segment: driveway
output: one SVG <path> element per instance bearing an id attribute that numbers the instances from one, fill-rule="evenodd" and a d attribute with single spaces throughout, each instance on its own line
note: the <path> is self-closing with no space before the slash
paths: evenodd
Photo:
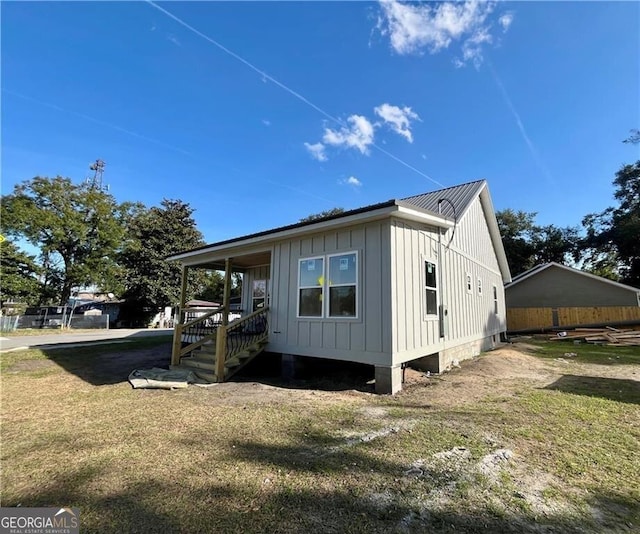
<path id="1" fill-rule="evenodd" d="M 28 336 L 11 336 L 10 334 L 0 338 L 0 352 L 22 348 L 31 348 L 46 347 L 51 348 L 58 345 L 63 346 L 71 344 L 89 344 L 104 341 L 109 341 L 121 339 L 128 339 L 153 336 L 168 335 L 173 333 L 173 329 L 122 329 L 102 330 L 48 334 Z"/>

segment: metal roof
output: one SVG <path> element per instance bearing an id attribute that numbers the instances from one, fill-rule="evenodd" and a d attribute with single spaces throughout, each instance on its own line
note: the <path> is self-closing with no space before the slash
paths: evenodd
<path id="1" fill-rule="evenodd" d="M 401 202 L 410 204 L 435 213 L 441 213 L 443 216 L 459 220 L 482 189 L 486 184 L 486 180 L 479 180 L 447 188 L 402 199 Z M 440 211 L 438 206 L 440 203 Z"/>
<path id="2" fill-rule="evenodd" d="M 446 226 L 453 221 L 459 221 L 476 198 L 480 197 L 484 205 L 488 206 L 488 212 L 492 213 L 493 209 L 489 195 L 486 180 L 479 180 L 397 200 L 393 199 L 385 202 L 371 205 L 315 220 L 295 223 L 290 225 L 238 237 L 210 244 L 169 256 L 165 259 L 173 261 L 210 252 L 215 249 L 248 245 L 254 245 L 256 240 L 262 241 L 278 234 L 287 233 L 307 227 L 311 230 L 320 229 L 329 222 L 336 221 L 339 225 L 342 221 L 352 221 L 354 216 L 358 216 L 372 214 L 378 210 L 396 207 L 415 210 L 442 222 Z M 511 280 L 498 227 L 495 218 L 487 221 L 497 254 L 505 283 Z"/>

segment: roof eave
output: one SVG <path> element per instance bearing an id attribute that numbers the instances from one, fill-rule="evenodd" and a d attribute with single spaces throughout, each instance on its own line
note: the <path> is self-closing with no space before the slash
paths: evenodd
<path id="1" fill-rule="evenodd" d="M 488 188 L 488 184 L 485 180 L 479 192 L 479 197 L 484 209 L 485 215 L 491 238 L 497 258 L 504 285 L 510 283 L 512 280 L 507 258 L 495 213 Z"/>
<path id="2" fill-rule="evenodd" d="M 453 221 L 419 208 L 406 206 L 401 201 L 390 201 L 386 205 L 370 210 L 349 215 L 336 217 L 309 224 L 286 227 L 280 231 L 268 231 L 257 234 L 250 235 L 245 239 L 232 240 L 173 255 L 166 258 L 167 261 L 179 261 L 186 264 L 197 265 L 196 258 L 208 258 L 210 262 L 215 257 L 225 257 L 240 249 L 259 248 L 274 242 L 360 223 L 369 222 L 394 216 L 404 219 L 444 228 L 454 227 Z"/>

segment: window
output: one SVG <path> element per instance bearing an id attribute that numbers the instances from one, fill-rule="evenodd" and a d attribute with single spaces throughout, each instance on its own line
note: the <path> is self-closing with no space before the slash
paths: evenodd
<path id="1" fill-rule="evenodd" d="M 357 256 L 355 252 L 353 253 L 329 256 L 329 274 L 328 278 L 329 292 L 329 317 L 356 317 L 357 262 Z"/>
<path id="2" fill-rule="evenodd" d="M 299 260 L 299 274 L 298 285 L 299 289 L 298 308 L 298 316 L 303 317 L 322 317 L 323 311 L 324 262 L 324 258 L 311 258 Z"/>
<path id="3" fill-rule="evenodd" d="M 482 294 L 482 281 L 479 277 L 477 280 L 477 285 L 478 295 L 481 296 Z"/>
<path id="4" fill-rule="evenodd" d="M 436 264 L 426 261 L 425 264 L 425 282 L 426 304 L 426 315 L 437 315 L 437 287 Z"/>
<path id="5" fill-rule="evenodd" d="M 494 284 L 493 286 L 493 290 L 494 308 L 494 312 L 497 316 L 498 312 L 498 297 L 497 288 Z"/>
<path id="6" fill-rule="evenodd" d="M 470 273 L 466 273 L 466 287 L 467 293 L 472 294 L 472 289 L 473 291 L 472 284 L 472 277 Z"/>
<path id="7" fill-rule="evenodd" d="M 253 280 L 252 297 L 252 311 L 256 311 L 260 309 L 264 308 L 267 290 L 267 280 Z"/>
<path id="8" fill-rule="evenodd" d="M 357 305 L 358 283 L 358 256 L 356 251 L 347 253 L 335 254 L 322 257 L 303 259 L 299 260 L 298 299 L 298 317 L 356 318 L 358 314 Z M 327 300 L 327 305 L 323 304 Z M 327 295 L 327 299 L 323 297 Z"/>

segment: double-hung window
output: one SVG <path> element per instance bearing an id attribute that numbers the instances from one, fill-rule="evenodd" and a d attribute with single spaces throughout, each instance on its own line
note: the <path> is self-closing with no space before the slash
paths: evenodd
<path id="1" fill-rule="evenodd" d="M 329 256 L 328 288 L 329 294 L 329 304 L 328 317 L 357 317 L 357 255 L 354 251 L 349 253 Z"/>
<path id="2" fill-rule="evenodd" d="M 298 289 L 298 316 L 303 317 L 323 317 L 323 311 L 324 270 L 324 258 L 311 258 L 299 260 Z"/>
<path id="3" fill-rule="evenodd" d="M 299 259 L 298 282 L 298 317 L 305 318 L 356 318 L 358 314 L 358 252 L 350 252 L 311 258 Z"/>
<path id="4" fill-rule="evenodd" d="M 426 315 L 437 315 L 437 280 L 436 265 L 428 261 L 425 261 L 425 282 L 426 304 Z"/>

